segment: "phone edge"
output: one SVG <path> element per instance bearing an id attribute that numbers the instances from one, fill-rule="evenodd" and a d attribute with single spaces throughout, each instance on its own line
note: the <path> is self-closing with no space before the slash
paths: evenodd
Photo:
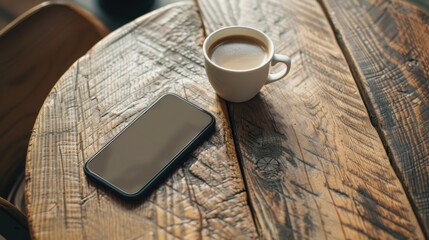
<path id="1" fill-rule="evenodd" d="M 180 161 L 206 139 L 215 131 L 215 117 L 209 112 L 186 99 L 174 93 L 167 93 L 162 95 L 155 100 L 126 127 L 117 134 L 110 140 L 99 150 L 84 163 L 84 172 L 87 176 L 112 192 L 122 197 L 124 197 L 130 200 L 134 200 L 142 198 L 144 194 L 154 188 L 171 173 L 168 172 L 173 168 L 177 166 Z M 201 111 L 209 115 L 210 119 L 210 123 L 197 135 L 167 164 L 146 184 L 137 193 L 130 194 L 123 191 L 91 171 L 88 167 L 89 162 L 91 161 L 108 146 L 118 137 L 130 127 L 144 114 L 160 100 L 167 95 L 172 95 L 182 100 Z"/>

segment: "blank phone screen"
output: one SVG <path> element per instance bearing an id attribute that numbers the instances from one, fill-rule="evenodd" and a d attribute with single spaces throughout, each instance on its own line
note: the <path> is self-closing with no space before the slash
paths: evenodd
<path id="1" fill-rule="evenodd" d="M 92 174 L 123 192 L 127 194 L 135 194 L 142 189 L 155 177 L 211 124 L 214 121 L 211 115 L 189 103 L 174 95 L 165 95 L 157 101 L 135 121 L 89 161 L 86 166 L 87 170 Z"/>

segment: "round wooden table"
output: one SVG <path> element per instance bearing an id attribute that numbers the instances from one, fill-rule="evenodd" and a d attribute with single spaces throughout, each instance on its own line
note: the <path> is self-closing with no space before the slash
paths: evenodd
<path id="1" fill-rule="evenodd" d="M 336 20 L 354 8 L 364 20 L 355 24 L 383 24 L 366 16 L 385 5 L 363 1 L 359 7 L 351 0 L 342 5 L 330 0 L 322 1 L 328 16 L 316 0 L 291 0 L 286 4 L 279 0 L 255 1 L 198 0 L 198 4 L 187 2 L 171 5 L 143 16 L 110 34 L 73 65 L 62 77 L 50 93 L 39 113 L 29 145 L 26 169 L 26 198 L 31 235 L 36 239 L 230 239 L 280 238 L 315 239 L 405 238 L 422 239 L 427 232 L 425 209 L 407 197 L 406 178 L 400 178 L 394 173 L 404 169 L 392 164 L 398 155 L 388 156 L 382 142 L 389 143 L 391 139 L 377 133 L 386 129 L 374 129 L 356 83 L 365 82 L 370 71 L 359 71 L 367 66 L 366 59 L 385 60 L 379 49 L 368 50 L 366 45 L 352 45 L 367 39 L 352 41 L 347 29 Z M 195 150 L 165 182 L 141 201 L 123 200 L 89 180 L 83 172 L 83 164 L 151 103 L 164 93 L 175 93 L 211 112 L 216 118 L 216 132 Z M 239 24 L 253 26 L 263 30 L 273 39 L 277 52 L 292 56 L 292 71 L 284 80 L 265 86 L 257 97 L 246 103 L 232 105 L 216 96 L 205 75 L 201 47 L 205 35 L 222 26 Z M 370 95 L 368 105 L 372 105 L 374 121 L 385 121 L 377 101 Z M 327 17 L 331 18 L 347 45 L 339 46 Z M 368 58 L 360 58 L 356 48 L 369 52 Z M 363 94 L 378 90 L 364 88 Z M 360 73 L 354 78 L 350 69 Z M 343 51 L 347 53 L 350 63 L 346 61 Z M 338 15 L 328 10 L 332 7 Z"/>
<path id="2" fill-rule="evenodd" d="M 246 196 L 237 161 L 234 156 L 231 136 L 226 125 L 222 103 L 211 88 L 205 76 L 201 46 L 204 38 L 199 18 L 192 3 L 180 3 L 153 12 L 119 29 L 98 44 L 68 70 L 49 95 L 39 115 L 29 149 L 27 167 L 27 185 L 28 217 L 34 238 L 74 239 L 81 238 L 93 239 L 178 238 L 196 239 L 200 237 L 231 238 L 238 236 L 256 237 L 249 208 L 246 203 Z M 217 132 L 191 155 L 190 159 L 168 179 L 165 184 L 152 194 L 143 202 L 127 202 L 100 188 L 86 177 L 83 171 L 83 163 L 159 96 L 166 93 L 177 93 L 217 116 Z"/>

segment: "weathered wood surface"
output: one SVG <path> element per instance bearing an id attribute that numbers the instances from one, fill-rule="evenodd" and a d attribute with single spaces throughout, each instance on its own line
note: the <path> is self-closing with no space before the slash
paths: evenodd
<path id="1" fill-rule="evenodd" d="M 107 37 L 69 69 L 47 98 L 36 122 L 28 154 L 26 175 L 28 214 L 32 236 L 36 239 L 170 239 L 178 238 L 197 239 L 203 238 L 224 239 L 257 238 L 256 231 L 247 202 L 246 194 L 226 117 L 226 106 L 214 93 L 205 77 L 201 47 L 203 38 L 200 21 L 193 3 L 181 3 L 155 11 L 125 26 Z M 158 97 L 167 92 L 182 96 L 213 113 L 216 118 L 216 133 L 200 147 L 169 177 L 167 181 L 143 201 L 131 202 L 118 198 L 87 179 L 83 171 L 84 162 L 130 122 L 140 112 Z"/>
<path id="2" fill-rule="evenodd" d="M 429 239 L 429 15 L 405 2 L 396 0 L 390 1 L 374 1 L 370 0 L 358 1 L 350 0 L 346 1 L 324 0 L 323 3 L 326 8 L 345 53 L 366 101 L 374 118 L 374 123 L 379 130 L 387 148 L 389 155 L 393 161 L 415 206 Z"/>
<path id="3" fill-rule="evenodd" d="M 270 0 L 264 1 L 248 0 L 244 1 L 210 0 L 198 0 L 206 33 L 226 25 L 250 25 L 261 29 L 273 38 L 278 52 L 292 56 L 292 71 L 286 79 L 264 87 L 258 97 L 244 104 L 228 104 L 235 138 L 239 147 L 239 157 L 244 173 L 252 210 L 260 233 L 264 238 L 329 239 L 422 239 L 423 235 L 400 181 L 396 176 L 379 136 L 373 127 L 350 70 L 322 8 L 315 0 L 292 0 L 285 2 Z M 366 59 L 371 62 L 369 54 Z"/>
<path id="4" fill-rule="evenodd" d="M 46 100 L 35 125 L 29 148 L 26 173 L 28 213 L 32 235 L 37 239 L 114 238 L 204 238 L 227 239 L 247 238 L 346 239 L 389 239 L 394 238 L 423 239 L 424 235 L 400 181 L 396 175 L 377 132 L 373 127 L 343 53 L 319 4 L 310 0 L 292 0 L 285 3 L 273 0 L 262 1 L 250 0 L 233 1 L 219 0 L 198 0 L 206 34 L 225 25 L 249 25 L 261 29 L 273 38 L 278 52 L 292 56 L 293 70 L 286 79 L 264 87 L 260 95 L 247 103 L 239 104 L 226 104 L 214 94 L 205 76 L 201 51 L 203 28 L 193 3 L 182 3 L 151 13 L 122 28 L 105 39 L 67 71 Z M 142 201 L 131 203 L 118 198 L 87 179 L 82 170 L 85 161 L 125 126 L 160 94 L 174 92 L 194 102 L 213 113 L 217 119 L 217 132 L 196 150 L 183 166 L 176 170 L 164 184 Z M 399 68 L 417 68 L 427 66 L 425 55 L 415 65 L 407 65 Z M 359 76 L 362 67 L 355 63 L 353 71 Z M 427 95 L 419 95 L 419 103 L 423 106 Z M 362 57 L 363 64 L 371 64 L 371 57 Z M 424 139 L 425 128 L 421 124 L 420 141 Z M 410 82 L 419 86 L 427 86 L 416 80 Z M 346 52 L 346 56 L 353 61 L 353 54 Z M 400 67 L 401 61 L 393 63 Z M 240 172 L 239 161 L 244 177 Z"/>

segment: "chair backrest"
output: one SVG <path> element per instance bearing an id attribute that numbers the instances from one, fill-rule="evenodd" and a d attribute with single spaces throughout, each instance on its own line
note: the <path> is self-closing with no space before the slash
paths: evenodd
<path id="1" fill-rule="evenodd" d="M 27 12 L 3 29 L 0 33 L 0 173 L 0 196 L 5 197 L 19 172 L 24 170 L 26 151 L 33 126 L 40 108 L 52 88 L 60 77 L 78 58 L 86 53 L 91 47 L 108 33 L 107 29 L 95 18 L 78 7 L 69 4 L 45 2 Z"/>
<path id="2" fill-rule="evenodd" d="M 30 239 L 30 236 L 26 217 L 20 211 L 7 201 L 0 197 L 0 236 L 1 236 L 7 239 Z"/>

